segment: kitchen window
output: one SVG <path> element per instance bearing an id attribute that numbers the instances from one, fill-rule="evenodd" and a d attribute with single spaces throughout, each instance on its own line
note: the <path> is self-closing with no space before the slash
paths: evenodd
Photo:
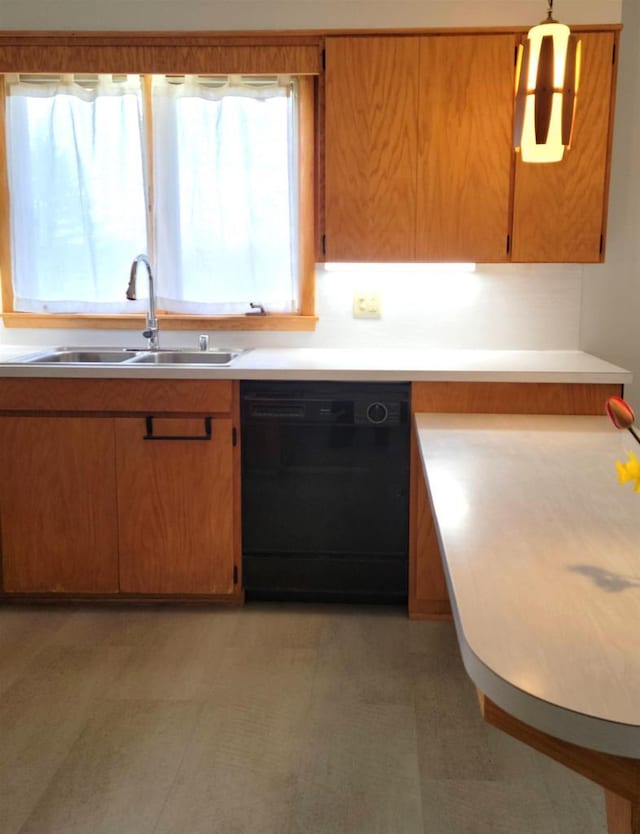
<path id="1" fill-rule="evenodd" d="M 207 327 L 311 329 L 315 322 L 313 303 L 313 126 L 314 84 L 312 76 L 254 74 L 13 74 L 4 75 L 4 131 L 7 187 L 4 237 L 10 241 L 10 259 L 4 252 L 2 271 L 5 324 L 17 326 L 73 326 L 138 327 L 147 301 L 127 302 L 124 295 L 132 259 L 140 252 L 150 253 L 156 272 L 160 313 L 169 328 Z M 252 303 L 262 305 L 268 314 L 246 317 Z"/>

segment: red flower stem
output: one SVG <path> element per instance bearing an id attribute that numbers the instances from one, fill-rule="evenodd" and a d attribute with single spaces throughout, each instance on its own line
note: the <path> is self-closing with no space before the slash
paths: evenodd
<path id="1" fill-rule="evenodd" d="M 636 431 L 630 426 L 628 428 L 629 431 L 638 443 L 640 444 L 640 437 Z"/>

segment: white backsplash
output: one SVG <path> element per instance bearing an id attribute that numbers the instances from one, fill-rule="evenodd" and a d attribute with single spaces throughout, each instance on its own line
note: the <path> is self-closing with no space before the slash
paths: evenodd
<path id="1" fill-rule="evenodd" d="M 437 267 L 428 273 L 410 272 L 366 273 L 318 271 L 318 308 L 320 319 L 315 337 L 323 346 L 382 346 L 430 348 L 543 349 L 572 349 L 578 346 L 581 268 L 574 266 L 520 266 L 484 265 L 472 273 L 437 272 Z M 352 299 L 355 290 L 380 293 L 383 317 L 378 320 L 352 318 Z"/>
<path id="2" fill-rule="evenodd" d="M 582 267 L 575 265 L 521 265 L 479 265 L 474 273 L 440 272 L 432 267 L 429 273 L 396 269 L 354 271 L 338 269 L 328 272 L 319 266 L 317 274 L 317 307 L 319 319 L 315 332 L 210 332 L 212 344 L 234 346 L 460 348 L 495 349 L 578 349 L 582 282 Z M 136 346 L 145 344 L 139 331 L 75 330 L 32 330 L 7 328 L 0 330 L 0 343 L 33 345 L 70 344 Z M 355 290 L 380 293 L 383 313 L 381 319 L 353 319 L 353 295 Z M 198 331 L 169 331 L 161 329 L 162 344 L 166 346 L 198 345 Z"/>

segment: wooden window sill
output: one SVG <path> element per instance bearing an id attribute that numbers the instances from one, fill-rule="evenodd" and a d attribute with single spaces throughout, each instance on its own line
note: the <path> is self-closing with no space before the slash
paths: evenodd
<path id="1" fill-rule="evenodd" d="M 217 330 L 240 331 L 314 331 L 319 317 L 310 315 L 267 314 L 263 316 L 258 315 L 196 316 L 157 314 L 161 330 Z M 145 317 L 137 315 L 95 315 L 73 314 L 42 314 L 11 312 L 4 312 L 1 317 L 6 328 L 41 328 L 135 330 L 145 330 Z"/>

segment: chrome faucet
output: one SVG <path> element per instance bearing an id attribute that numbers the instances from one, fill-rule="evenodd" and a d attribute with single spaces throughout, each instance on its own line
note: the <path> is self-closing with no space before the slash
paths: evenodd
<path id="1" fill-rule="evenodd" d="M 148 340 L 148 349 L 154 350 L 159 348 L 159 326 L 156 314 L 156 305 L 155 286 L 152 268 L 148 256 L 144 254 L 140 254 L 133 260 L 131 268 L 129 282 L 126 294 L 127 300 L 136 300 L 136 282 L 137 270 L 139 263 L 143 262 L 147 270 L 149 285 L 148 312 L 147 310 L 146 328 L 141 335 Z"/>

